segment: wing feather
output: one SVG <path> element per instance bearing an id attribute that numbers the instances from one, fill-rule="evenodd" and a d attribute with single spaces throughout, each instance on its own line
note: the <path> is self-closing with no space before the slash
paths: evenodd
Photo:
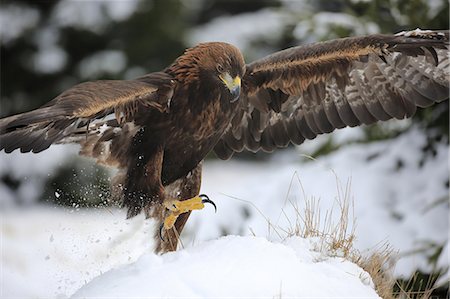
<path id="1" fill-rule="evenodd" d="M 277 148 L 286 147 L 289 143 L 300 144 L 306 139 L 312 139 L 319 135 L 347 126 L 352 127 L 364 124 L 369 124 L 394 118 L 400 119 L 412 116 L 418 107 L 427 107 L 434 103 L 448 99 L 450 74 L 448 53 L 449 39 L 449 31 L 427 31 L 416 30 L 395 35 L 377 35 L 340 39 L 309 45 L 290 48 L 270 55 L 247 65 L 243 83 L 243 92 L 241 96 L 241 111 L 236 116 L 214 150 L 220 158 L 227 159 L 235 152 L 246 150 L 255 152 L 260 149 L 270 152 Z"/>
<path id="2" fill-rule="evenodd" d="M 137 113 L 144 113 L 150 109 L 163 113 L 168 111 L 174 88 L 174 80 L 167 74 L 161 72 L 151 74 L 132 80 L 107 80 L 81 83 L 67 90 L 42 107 L 32 111 L 8 117 L 0 120 L 0 150 L 4 149 L 7 153 L 19 148 L 23 152 L 39 152 L 48 148 L 51 144 L 61 142 L 77 142 L 85 146 L 89 143 L 97 142 L 101 136 L 96 134 L 100 127 L 107 124 L 120 129 L 129 122 L 135 122 L 138 126 Z M 89 136 L 95 137 L 86 141 Z M 111 114 L 114 121 L 109 120 Z"/>

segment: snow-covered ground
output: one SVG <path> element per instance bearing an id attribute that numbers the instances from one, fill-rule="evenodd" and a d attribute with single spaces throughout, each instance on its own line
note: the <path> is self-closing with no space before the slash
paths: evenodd
<path id="1" fill-rule="evenodd" d="M 87 210 L 71 210 L 42 206 L 16 206 L 15 202 L 34 202 L 42 192 L 42 182 L 76 153 L 76 148 L 68 146 L 54 146 L 39 155 L 14 153 L 10 155 L 0 154 L 0 174 L 10 173 L 14 177 L 26 178 L 15 193 L 0 183 L 0 222 L 1 226 L 0 297 L 67 298 L 83 287 L 76 295 L 97 294 L 118 296 L 119 287 L 125 288 L 127 297 L 134 291 L 136 296 L 181 295 L 186 296 L 237 295 L 283 297 L 302 295 L 311 296 L 341 296 L 374 297 L 373 289 L 361 270 L 351 263 L 334 258 L 317 261 L 318 253 L 311 249 L 311 240 L 285 239 L 283 231 L 295 225 L 307 198 L 315 197 L 322 213 L 339 205 L 337 197 L 351 196 L 354 203 L 353 214 L 357 221 L 355 246 L 363 252 L 387 241 L 400 253 L 396 273 L 406 275 L 418 268 L 432 270 L 428 260 L 440 246 L 444 246 L 437 267 L 449 266 L 448 221 L 448 144 L 442 143 L 436 149 L 436 155 L 427 159 L 421 168 L 418 164 L 426 137 L 422 131 L 413 130 L 396 139 L 366 145 L 354 144 L 312 161 L 301 155 L 310 153 L 324 138 L 305 143 L 299 149 L 278 153 L 268 162 L 208 161 L 204 164 L 202 192 L 207 194 L 219 205 L 217 214 L 209 207 L 200 212 L 194 212 L 183 234 L 183 250 L 160 257 L 151 254 L 154 223 L 139 217 L 127 221 L 123 211 L 105 209 Z M 375 33 L 380 30 L 377 25 L 348 15 L 312 11 L 311 1 L 282 1 L 288 9 L 267 9 L 235 16 L 223 16 L 191 30 L 187 40 L 192 44 L 202 41 L 220 40 L 233 42 L 247 53 L 248 58 L 256 59 L 276 49 L 252 46 L 260 41 L 277 42 L 285 28 L 294 28 L 293 37 L 298 41 L 311 42 L 325 37 L 323 29 L 336 24 L 355 34 Z M 38 34 L 34 42 L 39 49 L 31 65 L 45 73 L 57 72 L 67 63 L 67 57 L 58 44 L 58 27 L 74 26 L 100 33 L 107 23 L 106 15 L 119 22 L 137 9 L 137 1 L 114 1 L 86 4 L 63 1 L 51 14 L 49 27 Z M 41 17 L 36 11 L 8 5 L 0 13 L 6 26 L 0 26 L 2 42 L 7 43 L 38 23 Z M 87 58 L 79 66 L 80 75 L 86 79 L 100 70 L 121 71 L 125 62 L 121 54 L 105 50 Z M 334 132 L 333 138 L 351 135 L 357 139 L 361 132 L 358 128 Z M 445 1 L 429 1 L 429 14 L 437 13 Z M 407 16 L 391 11 L 403 23 Z M 230 30 L 238 21 L 241 25 L 240 31 Z M 246 286 L 247 294 L 232 293 Z M 118 64 L 111 70 L 111 56 Z M 442 204 L 434 205 L 437 199 L 443 199 Z M 91 64 L 93 58 L 99 63 Z M 448 280 L 448 275 L 440 281 Z"/>
<path id="2" fill-rule="evenodd" d="M 423 167 L 418 166 L 427 135 L 417 130 L 411 130 L 395 139 L 367 144 L 351 144 L 329 155 L 321 157 L 314 161 L 302 162 L 302 146 L 296 151 L 281 153 L 266 163 L 231 161 L 224 163 L 220 161 L 205 164 L 202 192 L 208 194 L 218 205 L 219 211 L 216 215 L 211 208 L 193 215 L 187 227 L 187 231 L 192 230 L 195 239 L 205 240 L 214 238 L 221 233 L 266 236 L 277 239 L 277 233 L 270 230 L 267 221 L 284 228 L 290 227 L 297 216 L 297 211 L 305 206 L 305 199 L 313 197 L 319 201 L 319 206 L 322 213 L 338 206 L 337 196 L 343 197 L 345 190 L 354 202 L 354 216 L 357 221 L 355 246 L 361 251 L 376 246 L 386 240 L 400 253 L 396 274 L 409 275 L 417 268 L 430 271 L 428 257 L 437 249 L 430 244 L 446 245 L 448 239 L 449 225 L 448 185 L 449 175 L 448 165 L 449 157 L 448 146 L 443 142 L 436 147 L 436 156 L 428 158 Z M 442 254 L 437 265 L 448 265 L 448 254 Z M 428 249 L 420 254 L 411 254 L 422 249 Z M 441 204 L 435 205 L 437 200 L 441 200 Z"/>
<path id="3" fill-rule="evenodd" d="M 136 261 L 143 254 L 151 251 L 151 240 L 153 226 L 151 221 L 144 221 L 144 217 L 139 217 L 129 220 L 125 220 L 125 212 L 114 210 L 80 210 L 75 212 L 58 208 L 44 207 L 28 208 L 11 210 L 1 213 L 1 283 L 0 293 L 1 298 L 65 298 L 73 294 L 76 290 L 89 281 L 114 267 Z"/>
<path id="4" fill-rule="evenodd" d="M 11 205 L 1 205 L 1 242 L 2 297 L 62 298 L 69 297 L 95 277 L 112 269 L 118 269 L 95 280 L 91 287 L 87 286 L 82 292 L 96 292 L 100 286 L 116 282 L 118 286 L 123 285 L 127 275 L 129 284 L 147 277 L 144 283 L 156 293 L 144 293 L 148 296 L 164 292 L 164 286 L 156 287 L 158 280 L 150 279 L 156 272 L 148 267 L 167 268 L 165 273 L 177 281 L 172 290 L 174 296 L 184 289 L 192 295 L 211 295 L 211 288 L 192 278 L 208 274 L 209 269 L 224 259 L 223 265 L 231 265 L 230 260 L 241 248 L 242 252 L 238 257 L 245 260 L 250 251 L 261 253 L 260 258 L 266 260 L 282 260 L 286 264 L 302 264 L 302 268 L 312 266 L 307 257 L 315 254 L 310 252 L 289 260 L 273 256 L 287 252 L 308 251 L 307 240 L 300 246 L 282 242 L 286 236 L 283 231 L 293 227 L 299 218 L 296 211 L 304 208 L 306 198 L 315 197 L 324 220 L 326 210 L 339 210 L 337 197 L 350 196 L 355 204 L 352 211 L 357 222 L 355 246 L 363 252 L 387 241 L 399 252 L 399 261 L 396 270 L 397 274 L 409 274 L 416 268 L 430 270 L 428 259 L 438 245 L 444 245 L 444 252 L 438 261 L 438 266 L 448 266 L 448 200 L 434 206 L 435 200 L 448 198 L 448 146 L 444 143 L 438 144 L 435 156 L 427 159 L 422 168 L 417 165 L 426 137 L 423 131 L 411 130 L 395 139 L 368 144 L 354 144 L 343 146 L 340 150 L 312 161 L 304 157 L 302 148 L 277 153 L 268 162 L 222 161 L 207 161 L 204 165 L 202 192 L 208 194 L 218 205 L 218 213 L 208 207 L 201 211 L 194 212 L 183 234 L 183 251 L 162 257 L 151 255 L 153 222 L 139 217 L 127 221 L 123 211 L 101 208 L 93 210 L 68 210 L 43 206 L 24 208 L 18 208 Z M 14 175 L 29 176 L 29 182 L 58 166 L 64 156 L 69 157 L 75 152 L 63 146 L 55 146 L 38 155 L 29 154 L 8 156 L 1 152 L 2 172 L 6 171 Z M 323 266 L 339 273 L 360 273 L 356 266 L 330 259 L 323 264 L 317 264 L 316 273 Z M 285 281 L 265 285 L 265 291 L 277 284 L 280 295 L 299 293 Z M 35 184 L 24 184 L 18 192 L 23 196 L 41 191 L 32 189 Z M 356 130 L 342 130 L 333 136 L 359 136 Z M 251 236 L 255 234 L 259 238 L 241 238 L 233 237 L 216 240 L 223 235 Z M 214 253 L 208 254 L 204 264 L 198 263 L 200 256 L 213 249 Z M 356 279 L 354 288 L 372 290 Z M 182 284 L 183 274 L 191 271 L 191 278 Z M 179 274 L 173 274 L 177 266 L 188 268 Z M 0 190 L 2 202 L 8 198 L 5 190 Z M 315 284 L 319 274 L 304 284 Z M 269 261 L 264 261 L 269 270 L 276 265 Z M 232 268 L 229 279 L 242 277 L 234 274 Z M 280 268 L 280 272 L 288 271 L 303 271 Z M 257 289 L 247 295 L 258 296 Z M 272 291 L 267 296 L 277 296 Z M 283 273 L 276 278 L 283 280 Z M 216 264 L 211 261 L 216 256 Z M 129 266 L 121 265 L 136 262 Z"/>
<path id="5" fill-rule="evenodd" d="M 171 297 L 186 298 L 309 298 L 315 297 L 328 298 L 332 297 L 351 298 L 381 298 L 376 294 L 370 275 L 354 264 L 341 258 L 326 257 L 314 250 L 314 240 L 307 240 L 296 237 L 288 239 L 282 243 L 274 243 L 260 237 L 246 237 L 230 236 L 203 243 L 196 246 L 162 256 L 151 254 L 143 255 L 137 262 L 111 271 L 95 279 L 76 293 L 72 298 L 89 298 L 96 297 L 123 298 L 138 297 L 167 298 Z"/>

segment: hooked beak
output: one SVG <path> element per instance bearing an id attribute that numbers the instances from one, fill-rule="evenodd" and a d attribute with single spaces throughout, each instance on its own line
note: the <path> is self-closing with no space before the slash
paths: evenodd
<path id="1" fill-rule="evenodd" d="M 234 102 L 238 100 L 240 95 L 240 89 L 241 89 L 240 85 L 233 87 L 230 91 L 232 95 L 233 99 L 231 102 L 233 103 Z"/>
<path id="2" fill-rule="evenodd" d="M 225 73 L 218 76 L 221 80 L 229 90 L 232 96 L 232 100 L 231 101 L 232 103 L 238 100 L 240 94 L 241 86 L 241 79 L 238 75 L 234 78 L 233 78 L 227 73 Z"/>

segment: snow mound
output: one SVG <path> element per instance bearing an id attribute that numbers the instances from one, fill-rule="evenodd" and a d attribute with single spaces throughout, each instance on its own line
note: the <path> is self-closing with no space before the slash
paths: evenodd
<path id="1" fill-rule="evenodd" d="M 370 275 L 355 264 L 342 258 L 328 256 L 315 250 L 315 240 L 292 237 L 281 243 L 275 243 L 260 237 L 247 237 L 229 236 L 160 256 L 149 253 L 142 256 L 134 263 L 114 269 L 96 278 L 76 292 L 72 298 L 112 297 L 150 297 L 155 298 L 178 297 L 201 297 L 205 298 L 222 297 L 284 298 L 289 297 L 336 297 L 381 298 L 376 294 Z"/>
<path id="2" fill-rule="evenodd" d="M 125 221 L 126 212 L 122 210 L 82 209 L 78 211 L 59 208 L 40 207 L 28 208 L 22 207 L 18 209 L 12 209 L 7 212 L 0 210 L 0 245 L 1 249 L 0 266 L 0 298 L 67 298 L 74 293 L 87 282 L 117 266 L 136 261 L 143 254 L 151 250 L 152 246 L 154 225 L 152 221 L 146 221 L 142 215 Z"/>

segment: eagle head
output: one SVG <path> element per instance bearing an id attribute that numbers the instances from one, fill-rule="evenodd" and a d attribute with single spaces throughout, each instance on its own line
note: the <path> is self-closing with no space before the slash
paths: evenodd
<path id="1" fill-rule="evenodd" d="M 177 80 L 189 85 L 206 86 L 212 91 L 217 89 L 221 91 L 222 95 L 231 102 L 235 102 L 239 99 L 241 88 L 241 80 L 245 71 L 245 65 L 243 57 L 239 49 L 230 44 L 219 42 L 209 42 L 207 43 L 202 43 L 194 47 L 189 49 L 172 64 L 168 69 L 177 79 Z"/>

